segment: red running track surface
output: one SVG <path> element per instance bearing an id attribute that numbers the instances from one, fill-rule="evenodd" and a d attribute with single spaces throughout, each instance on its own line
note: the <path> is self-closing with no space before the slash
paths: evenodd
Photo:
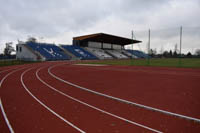
<path id="1" fill-rule="evenodd" d="M 62 64 L 59 62 L 48 62 L 46 63 L 36 64 L 29 66 L 27 65 L 21 66 L 26 68 L 15 72 L 9 75 L 4 81 L 0 89 L 0 96 L 8 119 L 14 131 L 19 133 L 34 132 L 46 132 L 50 133 L 57 132 L 81 132 L 62 120 L 42 105 L 31 96 L 24 87 L 22 83 L 23 82 L 32 95 L 60 116 L 85 132 L 89 132 L 93 133 L 100 132 L 106 133 L 111 132 L 116 133 L 149 132 L 168 132 L 173 133 L 177 132 L 190 133 L 195 133 L 200 131 L 200 123 L 171 116 L 124 103 L 91 93 L 69 85 L 58 80 L 51 76 L 48 72 L 48 68 L 53 65 Z M 86 87 L 93 90 L 142 104 L 169 111 L 186 115 L 197 118 L 199 118 L 199 99 L 198 94 L 193 94 L 198 92 L 197 88 L 198 84 L 196 83 L 199 78 L 199 69 L 180 69 L 136 67 L 108 66 L 95 67 L 68 65 L 57 66 L 51 70 L 54 74 L 73 83 Z M 10 132 L 1 111 L 0 118 L 0 132 Z M 0 74 L 0 80 L 10 72 L 13 70 L 1 73 Z M 176 85 L 172 79 L 176 80 L 179 83 L 184 82 L 180 92 L 181 85 Z M 70 96 L 82 102 L 82 103 L 76 101 L 66 96 Z M 173 82 L 174 88 L 167 84 Z M 184 83 L 188 76 L 188 83 Z M 140 124 L 147 127 L 138 126 L 137 123 Z M 52 86 L 55 90 L 48 88 Z M 190 83 L 191 88 L 187 89 Z M 160 84 L 155 80 L 160 80 Z M 40 81 L 46 82 L 46 85 Z M 130 123 L 135 122 L 136 124 Z M 161 84 L 163 85 L 161 89 Z"/>
<path id="2" fill-rule="evenodd" d="M 191 69 L 169 68 L 147 67 L 139 67 L 117 66 L 110 66 L 92 67 L 69 65 L 59 66 L 52 69 L 52 72 L 59 77 L 63 79 L 87 88 L 100 92 L 138 103 L 169 111 L 186 115 L 197 118 L 200 118 L 200 95 L 199 97 L 200 91 L 199 87 L 200 75 L 200 69 Z"/>

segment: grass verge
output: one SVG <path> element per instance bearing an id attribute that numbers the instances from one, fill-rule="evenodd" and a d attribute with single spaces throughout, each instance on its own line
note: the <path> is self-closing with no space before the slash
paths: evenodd
<path id="1" fill-rule="evenodd" d="M 193 68 L 200 68 L 200 59 L 198 58 L 166 58 L 157 58 L 155 59 L 151 59 L 150 58 L 149 63 L 147 59 L 138 59 L 122 60 L 103 60 L 95 61 L 81 62 L 84 64 L 98 64 L 115 65 L 122 65 L 139 66 L 151 66 L 168 67 L 176 67 Z"/>
<path id="2" fill-rule="evenodd" d="M 32 63 L 39 63 L 37 62 L 31 61 L 27 61 L 13 60 L 0 60 L 0 67 L 6 66 L 17 65 L 27 64 Z"/>

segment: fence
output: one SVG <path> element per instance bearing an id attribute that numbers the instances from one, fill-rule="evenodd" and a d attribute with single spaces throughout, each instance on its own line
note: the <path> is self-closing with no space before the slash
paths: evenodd
<path id="1" fill-rule="evenodd" d="M 156 29 L 150 29 L 150 49 L 154 50 L 157 54 L 161 54 L 166 51 L 170 51 L 170 49 L 173 53 L 176 49 L 177 54 L 178 53 L 180 52 L 180 26 L 176 28 Z M 191 54 L 195 54 L 195 50 L 200 49 L 200 27 L 182 27 L 182 51 L 181 51 L 183 54 L 187 54 L 189 51 Z M 147 53 L 149 52 L 148 46 L 149 40 L 149 29 L 145 30 L 134 30 L 134 38 L 135 38 L 142 41 L 142 43 L 138 44 L 134 44 L 133 47 L 135 49 L 143 51 Z M 132 48 L 130 44 L 128 47 L 131 48 Z"/>
<path id="2" fill-rule="evenodd" d="M 134 30 L 133 33 L 133 38 L 142 41 L 142 43 L 138 44 L 134 44 L 133 47 L 131 45 L 127 46 L 130 49 L 134 48 L 132 49 L 140 50 L 155 57 L 174 58 L 179 58 L 177 61 L 177 66 L 181 67 L 182 66 L 181 62 L 182 64 L 181 58 L 185 58 L 198 57 L 200 56 L 197 51 L 200 51 L 200 27 L 177 27 L 175 28 L 156 29 L 138 30 Z M 148 59 L 146 64 L 150 66 L 152 59 Z"/>

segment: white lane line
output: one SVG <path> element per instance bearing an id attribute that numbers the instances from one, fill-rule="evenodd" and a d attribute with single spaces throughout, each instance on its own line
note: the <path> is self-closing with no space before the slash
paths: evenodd
<path id="1" fill-rule="evenodd" d="M 39 103 L 49 111 L 56 116 L 62 120 L 69 125 L 77 130 L 82 133 L 86 133 L 86 132 L 77 127 L 71 123 L 61 116 L 55 112 L 50 108 L 42 102 L 35 96 L 31 93 L 24 83 L 23 78 L 24 74 L 34 68 L 29 68 L 31 69 L 28 69 L 22 73 L 21 78 L 21 82 L 24 88 L 29 94 L 31 96 Z"/>
<path id="2" fill-rule="evenodd" d="M 7 125 L 11 133 L 14 133 L 14 131 L 10 123 L 4 110 L 3 105 L 0 97 L 0 103 L 2 112 Z M 8 76 L 14 73 L 23 69 L 25 69 L 25 67 L 22 68 L 18 69 L 17 69 L 8 73 L 7 75 L 3 77 L 3 78 L 0 82 L 0 88 L 1 88 L 4 81 Z"/>
<path id="3" fill-rule="evenodd" d="M 169 115 L 174 116 L 188 120 L 194 121 L 200 123 L 200 119 L 191 117 L 189 116 L 187 116 L 175 113 L 167 111 L 152 107 L 137 103 L 126 100 L 112 96 L 106 94 L 91 90 L 87 88 L 83 87 L 80 86 L 70 82 L 62 79 L 58 77 L 51 72 L 51 69 L 55 67 L 60 65 L 59 63 L 59 65 L 55 65 L 50 67 L 49 69 L 48 67 L 48 73 L 53 77 L 58 80 L 70 85 L 86 91 L 102 96 L 116 100 L 122 102 L 133 105 L 146 109 L 151 110 L 162 113 Z M 64 64 L 60 64 L 62 65 Z"/>
<path id="4" fill-rule="evenodd" d="M 14 73 L 20 70 L 24 69 L 25 68 L 21 68 L 10 72 L 5 76 L 4 76 L 0 82 L 0 86 L 1 88 L 2 84 L 7 77 L 13 73 Z"/>
<path id="5" fill-rule="evenodd" d="M 14 131 L 10 123 L 4 110 L 3 105 L 0 97 L 0 104 L 1 110 L 2 112 L 7 125 L 11 133 L 14 133 Z M 3 78 L 0 82 L 0 89 L 4 81 L 7 77 L 13 73 L 23 69 L 25 68 L 20 68 L 22 69 L 18 69 L 10 72 L 5 76 Z"/>
<path id="6" fill-rule="evenodd" d="M 0 73 L 1 73 L 14 69 L 12 68 L 9 69 L 0 71 Z"/>
<path id="7" fill-rule="evenodd" d="M 14 131 L 10 123 L 4 110 L 3 105 L 0 97 L 0 107 L 4 118 L 8 127 L 10 131 L 10 133 L 14 133 Z"/>
<path id="8" fill-rule="evenodd" d="M 36 73 L 37 78 L 44 84 L 53 90 L 57 92 L 66 97 L 71 99 L 84 105 L 96 110 L 111 116 L 119 119 L 132 124 L 146 129 L 157 133 L 162 133 L 162 132 L 152 128 L 146 126 L 132 121 L 116 115 L 108 112 L 106 111 L 91 105 L 79 100 L 64 93 L 58 90 L 51 86 L 41 79 L 38 75 L 39 71 L 43 68 L 41 68 L 37 70 Z"/>

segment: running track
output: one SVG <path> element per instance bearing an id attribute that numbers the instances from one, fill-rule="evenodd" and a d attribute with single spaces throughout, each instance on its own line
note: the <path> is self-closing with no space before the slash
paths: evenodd
<path id="1" fill-rule="evenodd" d="M 175 133 L 179 132 L 186 133 L 196 133 L 200 132 L 200 92 L 199 88 L 200 74 L 200 69 L 154 68 L 146 67 L 110 66 L 87 66 L 75 65 L 71 62 L 47 62 L 35 64 L 0 68 L 0 132 L 3 133 L 21 133 L 52 132 L 83 133 L 87 132 L 92 133 L 151 133 L 157 133 L 164 132 Z"/>

